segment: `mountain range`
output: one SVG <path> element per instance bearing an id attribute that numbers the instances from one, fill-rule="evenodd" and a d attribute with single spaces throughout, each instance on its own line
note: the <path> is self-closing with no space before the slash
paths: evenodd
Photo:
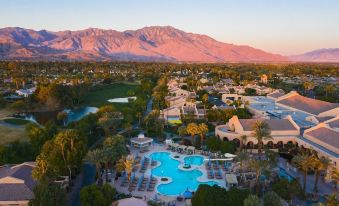
<path id="1" fill-rule="evenodd" d="M 121 32 L 114 30 L 108 30 L 92 28 L 75 31 L 65 31 L 55 32 L 44 30 L 37 31 L 29 29 L 14 27 L 9 27 L 0 29 L 0 60 L 30 60 L 69 61 L 77 60 L 84 61 L 152 61 L 175 62 L 277 62 L 300 61 L 322 62 L 326 61 L 335 62 L 339 62 L 339 49 L 332 49 L 320 50 L 304 54 L 289 57 L 271 53 L 245 45 L 237 45 L 220 42 L 210 37 L 204 35 L 189 33 L 180 30 L 169 26 L 153 26 L 135 30 L 129 30 Z"/>

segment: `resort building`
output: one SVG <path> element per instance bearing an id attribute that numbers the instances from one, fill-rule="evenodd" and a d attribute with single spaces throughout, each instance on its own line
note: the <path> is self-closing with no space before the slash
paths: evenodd
<path id="1" fill-rule="evenodd" d="M 29 89 L 22 89 L 16 90 L 16 93 L 21 96 L 25 97 L 29 97 L 31 95 L 36 91 L 36 87 L 33 87 Z"/>
<path id="2" fill-rule="evenodd" d="M 305 130 L 303 136 L 297 139 L 297 143 L 299 147 L 315 150 L 320 157 L 325 157 L 331 160 L 331 161 L 336 168 L 339 169 L 339 115 L 337 117 L 319 124 L 316 126 L 309 129 Z"/>
<path id="3" fill-rule="evenodd" d="M 229 105 L 233 103 L 234 101 L 238 100 L 242 100 L 243 98 L 243 96 L 238 94 L 222 94 L 222 102 L 223 102 Z"/>
<path id="4" fill-rule="evenodd" d="M 11 205 L 18 205 L 22 206 L 27 205 L 30 199 L 34 198 L 33 188 L 37 183 L 32 177 L 32 171 L 35 166 L 35 162 L 26 162 L 21 164 L 12 166 L 7 165 L 0 167 L 0 205 L 8 206 Z"/>
<path id="5" fill-rule="evenodd" d="M 264 86 L 260 86 L 256 84 L 249 84 L 245 87 L 248 88 L 255 89 L 256 93 L 259 95 L 264 95 L 272 92 L 273 90 L 272 88 Z"/>
<path id="6" fill-rule="evenodd" d="M 207 112 L 203 109 L 198 109 L 196 105 L 197 104 L 192 103 L 190 104 L 188 104 L 184 106 L 182 106 L 181 111 L 183 116 L 189 115 L 193 115 L 194 117 L 199 119 L 200 118 L 204 118 L 206 113 Z"/>
<path id="7" fill-rule="evenodd" d="M 176 80 L 172 79 L 168 81 L 167 85 L 169 90 L 177 88 L 179 88 L 179 84 Z"/>
<path id="8" fill-rule="evenodd" d="M 171 107 L 174 106 L 179 107 L 183 106 L 186 102 L 186 97 L 182 96 L 167 96 L 166 98 L 165 96 L 165 101 L 169 103 L 167 104 Z"/>
<path id="9" fill-rule="evenodd" d="M 172 96 L 176 96 L 177 97 L 182 96 L 188 98 L 194 98 L 196 97 L 196 93 L 195 92 L 191 92 L 180 88 L 174 88 L 169 90 L 169 94 Z"/>
<path id="10" fill-rule="evenodd" d="M 272 140 L 265 140 L 262 142 L 270 148 L 276 148 L 283 147 L 283 145 L 290 143 L 295 143 L 295 139 L 300 135 L 300 129 L 298 125 L 294 122 L 290 115 L 283 119 L 240 119 L 239 120 L 237 116 L 233 116 L 226 125 L 220 125 L 215 128 L 215 132 L 216 136 L 225 141 L 234 141 L 239 145 L 241 140 L 241 136 L 246 135 L 247 139 L 245 143 L 248 148 L 256 148 L 257 140 L 253 136 L 253 127 L 257 121 L 265 121 L 268 125 L 271 130 Z"/>
<path id="11" fill-rule="evenodd" d="M 161 114 L 165 120 L 170 121 L 168 122 L 175 120 L 180 120 L 181 112 L 180 108 L 178 107 L 172 106 L 174 107 L 170 107 L 162 110 L 161 113 Z"/>
<path id="12" fill-rule="evenodd" d="M 332 103 L 314 99 L 306 97 L 299 95 L 297 92 L 293 91 L 289 93 L 276 99 L 276 103 L 278 106 L 282 106 L 286 108 L 290 109 L 294 111 L 301 111 L 317 117 L 329 117 L 327 116 L 333 117 L 337 115 L 339 115 L 339 103 Z"/>
<path id="13" fill-rule="evenodd" d="M 275 100 L 285 95 L 285 92 L 284 91 L 279 89 L 280 90 L 276 90 L 272 92 L 269 94 L 267 94 L 267 98 Z"/>
<path id="14" fill-rule="evenodd" d="M 320 123 L 335 117 L 335 116 L 339 114 L 339 103 L 331 103 L 302 96 L 294 91 L 284 95 L 282 91 L 276 90 L 265 97 L 261 96 L 251 97 L 244 97 L 250 103 L 247 107 L 251 113 L 255 116 L 259 118 L 276 118 L 280 119 L 285 118 L 289 114 L 302 130 L 310 128 L 315 126 Z"/>
<path id="15" fill-rule="evenodd" d="M 153 139 L 148 137 L 145 137 L 144 134 L 140 134 L 136 137 L 131 138 L 130 143 L 131 141 L 131 146 L 134 148 L 140 149 L 141 151 L 148 150 L 151 145 L 152 145 L 153 141 Z"/>

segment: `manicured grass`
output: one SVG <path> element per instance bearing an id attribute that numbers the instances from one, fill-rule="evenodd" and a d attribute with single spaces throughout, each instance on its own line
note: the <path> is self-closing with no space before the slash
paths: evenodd
<path id="1" fill-rule="evenodd" d="M 6 118 L 7 117 L 12 114 L 13 114 L 13 111 L 11 111 L 7 109 L 0 109 L 0 119 Z"/>
<path id="2" fill-rule="evenodd" d="M 19 128 L 9 127 L 2 125 L 0 125 L 0 145 L 2 145 L 18 140 L 23 141 L 27 140 L 27 135 L 25 131 L 25 128 Z"/>
<path id="3" fill-rule="evenodd" d="M 5 123 L 16 125 L 24 125 L 30 123 L 30 121 L 22 119 L 14 118 L 8 118 L 6 119 L 1 120 L 5 122 L 7 122 Z"/>
<path id="4" fill-rule="evenodd" d="M 117 84 L 103 85 L 97 86 L 95 87 L 86 95 L 82 104 L 86 106 L 90 106 L 99 107 L 107 104 L 111 104 L 106 100 L 114 98 L 119 98 L 128 97 L 127 92 L 130 90 L 134 90 L 137 86 L 137 84 L 136 84 L 115 83 Z M 113 103 L 115 104 L 117 108 L 121 107 L 126 104 L 117 103 Z"/>

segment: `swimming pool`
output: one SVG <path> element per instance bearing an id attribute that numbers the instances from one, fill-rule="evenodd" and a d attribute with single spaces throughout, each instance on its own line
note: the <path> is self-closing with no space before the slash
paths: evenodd
<path id="1" fill-rule="evenodd" d="M 204 158 L 201 156 L 188 156 L 190 157 L 185 157 L 184 160 L 185 164 L 194 165 L 195 165 L 199 166 L 203 164 Z"/>
<path id="2" fill-rule="evenodd" d="M 197 178 L 203 175 L 202 171 L 195 169 L 196 170 L 186 171 L 181 170 L 177 167 L 181 164 L 180 161 L 176 160 L 171 157 L 169 152 L 156 152 L 150 155 L 151 159 L 162 162 L 160 166 L 152 169 L 152 175 L 159 177 L 167 177 L 171 178 L 172 182 L 164 184 L 157 185 L 157 191 L 162 194 L 172 196 L 181 194 L 188 189 L 195 192 L 200 184 L 217 185 L 218 183 L 213 181 L 203 182 L 198 181 Z M 192 158 L 186 160 L 191 161 L 195 163 L 200 163 L 199 156 L 192 156 Z"/>

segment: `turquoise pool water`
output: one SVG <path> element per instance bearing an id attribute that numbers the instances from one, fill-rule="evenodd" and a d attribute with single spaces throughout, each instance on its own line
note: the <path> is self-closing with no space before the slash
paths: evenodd
<path id="1" fill-rule="evenodd" d="M 188 156 L 190 157 L 185 157 L 184 160 L 185 164 L 194 165 L 195 165 L 199 166 L 203 164 L 204 158 L 200 156 Z"/>
<path id="2" fill-rule="evenodd" d="M 171 121 L 180 120 L 180 116 L 168 116 L 167 119 L 169 121 Z"/>
<path id="3" fill-rule="evenodd" d="M 172 180 L 172 182 L 167 184 L 160 184 L 157 188 L 158 192 L 164 195 L 177 195 L 181 194 L 188 189 L 192 191 L 196 191 L 199 185 L 202 184 L 215 185 L 219 183 L 212 181 L 204 182 L 200 182 L 196 179 L 201 176 L 202 176 L 202 172 L 198 170 L 184 171 L 177 168 L 181 163 L 177 160 L 170 157 L 170 153 L 166 152 L 157 152 L 150 155 L 151 159 L 162 162 L 160 166 L 152 169 L 152 175 L 160 177 L 170 177 Z M 191 160 L 198 161 L 195 157 L 189 160 Z M 194 156 L 197 157 L 199 156 Z"/>

